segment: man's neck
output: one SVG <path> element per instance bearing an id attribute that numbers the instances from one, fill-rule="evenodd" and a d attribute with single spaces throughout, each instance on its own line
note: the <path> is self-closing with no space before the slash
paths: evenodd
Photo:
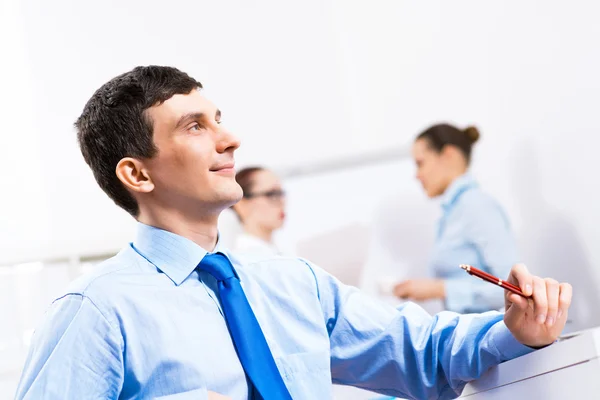
<path id="1" fill-rule="evenodd" d="M 157 212 L 140 212 L 137 220 L 142 223 L 171 232 L 188 239 L 194 242 L 209 252 L 213 251 L 216 245 L 218 237 L 218 214 L 206 216 L 196 216 L 192 217 L 179 213 Z"/>

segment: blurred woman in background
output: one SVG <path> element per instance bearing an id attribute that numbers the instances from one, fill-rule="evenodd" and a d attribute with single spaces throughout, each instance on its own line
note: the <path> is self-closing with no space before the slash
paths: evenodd
<path id="1" fill-rule="evenodd" d="M 511 268 L 517 261 L 516 242 L 504 211 L 494 199 L 482 191 L 476 181 L 467 173 L 471 158 L 472 146 L 479 138 L 479 132 L 474 126 L 462 130 L 447 124 L 440 124 L 431 127 L 417 136 L 412 151 L 417 169 L 417 177 L 429 198 L 441 197 L 442 216 L 439 222 L 433 252 L 429 266 L 434 279 L 409 280 L 395 284 L 394 293 L 397 297 L 418 301 L 443 299 L 446 309 L 460 313 L 479 312 L 501 308 L 504 303 L 503 295 L 504 291 L 494 287 L 488 283 L 472 277 L 459 268 L 459 264 L 469 264 L 499 277 L 506 278 Z"/>
<path id="2" fill-rule="evenodd" d="M 237 171 L 236 180 L 243 190 L 243 198 L 232 207 L 242 224 L 243 232 L 237 238 L 233 249 L 237 254 L 259 256 L 281 255 L 281 251 L 273 242 L 273 233 L 282 227 L 285 219 L 285 193 L 282 188 L 280 179 L 271 171 L 262 167 L 251 167 Z"/>

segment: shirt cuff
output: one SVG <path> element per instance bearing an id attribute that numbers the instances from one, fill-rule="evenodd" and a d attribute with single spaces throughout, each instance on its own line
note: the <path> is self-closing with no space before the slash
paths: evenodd
<path id="1" fill-rule="evenodd" d="M 501 358 L 501 362 L 507 361 L 512 359 L 517 358 L 535 351 L 536 350 L 517 341 L 517 340 L 512 334 L 503 321 L 499 321 L 490 329 L 489 333 L 494 344 Z"/>

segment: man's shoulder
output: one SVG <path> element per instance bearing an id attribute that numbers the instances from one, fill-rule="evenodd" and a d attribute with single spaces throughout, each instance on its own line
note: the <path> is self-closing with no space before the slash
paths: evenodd
<path id="1" fill-rule="evenodd" d="M 100 295 L 104 296 L 127 283 L 143 271 L 143 263 L 145 260 L 140 257 L 136 257 L 136 253 L 130 246 L 126 246 L 119 253 L 95 266 L 92 270 L 79 277 L 70 283 L 64 294 L 78 294 L 87 297 L 94 297 Z"/>
<path id="2" fill-rule="evenodd" d="M 287 286 L 287 283 L 294 283 L 297 285 L 308 285 L 314 287 L 316 277 L 314 271 L 315 266 L 308 261 L 298 257 L 273 255 L 257 257 L 242 256 L 231 254 L 230 256 L 238 273 L 248 276 L 255 280 L 263 282 L 270 285 L 280 285 Z"/>
<path id="3" fill-rule="evenodd" d="M 306 268 L 306 263 L 299 257 L 265 253 L 259 253 L 230 251 L 226 251 L 229 258 L 236 263 L 243 265 L 244 267 L 248 267 L 251 265 L 258 265 L 266 267 L 275 267 L 283 264 L 291 266 L 293 268 L 305 266 Z"/>
<path id="4" fill-rule="evenodd" d="M 241 268 L 247 270 L 262 271 L 266 272 L 271 271 L 286 271 L 282 274 L 285 275 L 293 274 L 291 275 L 311 273 L 312 266 L 310 262 L 302 258 L 294 256 L 254 254 L 239 254 L 230 252 L 228 255 L 233 262 L 236 268 Z"/>

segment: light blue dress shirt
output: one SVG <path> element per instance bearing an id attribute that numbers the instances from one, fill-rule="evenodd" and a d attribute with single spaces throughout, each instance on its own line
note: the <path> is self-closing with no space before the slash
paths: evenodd
<path id="1" fill-rule="evenodd" d="M 219 392 L 236 400 L 249 399 L 248 385 L 221 312 L 213 276 L 195 269 L 207 252 L 191 241 L 163 230 L 139 224 L 137 238 L 117 255 L 71 285 L 64 295 L 55 300 L 35 333 L 17 393 L 17 399 L 207 399 L 207 391 Z M 502 321 L 502 314 L 496 312 L 462 316 L 448 312 L 432 317 L 414 304 L 407 304 L 398 309 L 387 306 L 338 281 L 318 267 L 300 259 L 277 257 L 242 265 L 235 256 L 218 247 L 232 262 L 263 331 L 285 382 L 294 400 L 321 400 L 331 398 L 332 382 L 356 386 L 399 397 L 430 398 L 454 398 L 461 392 L 465 382 L 479 377 L 488 367 L 533 351 L 515 340 Z"/>
<path id="2" fill-rule="evenodd" d="M 446 299 L 446 309 L 461 313 L 486 311 L 503 307 L 504 303 L 504 291 L 484 281 L 471 277 L 459 268 L 459 264 L 469 264 L 500 278 L 506 278 L 512 266 L 518 262 L 516 244 L 508 219 L 502 209 L 496 201 L 482 191 L 470 175 L 463 175 L 452 183 L 442 197 L 443 214 L 438 225 L 438 230 L 430 266 L 434 277 L 445 279 Z"/>

